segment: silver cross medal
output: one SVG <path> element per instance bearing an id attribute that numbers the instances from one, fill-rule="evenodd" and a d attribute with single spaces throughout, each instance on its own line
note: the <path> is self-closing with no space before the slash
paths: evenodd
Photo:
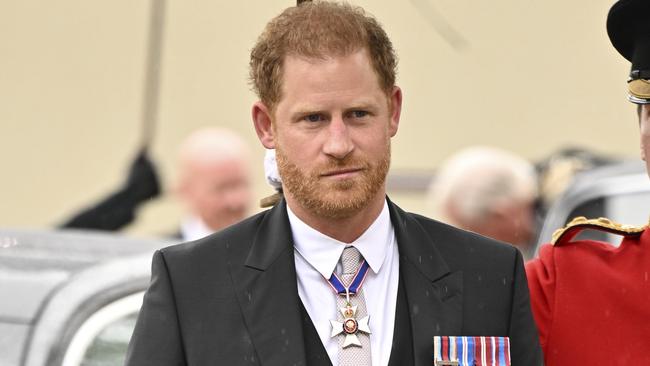
<path id="1" fill-rule="evenodd" d="M 343 308 L 339 308 L 344 318 L 343 323 L 335 320 L 330 320 L 332 328 L 331 337 L 335 337 L 342 333 L 345 333 L 345 339 L 342 347 L 346 348 L 352 345 L 360 347 L 362 346 L 357 336 L 357 332 L 362 332 L 367 334 L 371 334 L 371 332 L 368 324 L 369 320 L 369 316 L 365 316 L 364 318 L 357 320 L 356 318 L 357 306 L 352 306 L 350 302 L 350 294 L 348 289 L 346 289 L 346 299 L 347 305 Z"/>

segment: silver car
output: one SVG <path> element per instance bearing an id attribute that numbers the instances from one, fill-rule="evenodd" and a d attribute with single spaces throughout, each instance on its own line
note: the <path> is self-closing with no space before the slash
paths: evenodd
<path id="1" fill-rule="evenodd" d="M 650 182 L 643 162 L 635 160 L 605 166 L 584 172 L 579 174 L 561 197 L 549 210 L 544 220 L 538 239 L 538 243 L 535 253 L 537 253 L 541 244 L 551 240 L 552 234 L 555 230 L 564 226 L 575 217 L 582 216 L 589 218 L 606 217 L 614 221 L 625 224 L 641 226 L 647 225 L 650 212 Z M 608 241 L 616 246 L 620 239 L 615 239 L 616 235 L 593 231 L 587 231 L 580 234 L 577 239 L 590 239 Z"/>
<path id="2" fill-rule="evenodd" d="M 0 366 L 99 366 L 122 365 L 125 353 L 142 300 L 143 293 L 149 283 L 151 257 L 154 250 L 171 243 L 131 239 L 110 234 L 75 232 L 0 230 Z"/>

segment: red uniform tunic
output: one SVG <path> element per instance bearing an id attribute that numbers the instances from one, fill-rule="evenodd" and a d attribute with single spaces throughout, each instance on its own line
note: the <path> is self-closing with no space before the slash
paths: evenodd
<path id="1" fill-rule="evenodd" d="M 544 244 L 537 258 L 527 263 L 526 268 L 529 283 L 531 304 L 540 335 L 540 340 L 547 366 L 592 365 L 650 365 L 650 229 L 646 229 L 640 234 L 627 234 L 618 248 L 606 243 L 591 241 L 580 241 L 570 242 L 571 234 L 565 240 L 561 239 L 554 245 Z"/>

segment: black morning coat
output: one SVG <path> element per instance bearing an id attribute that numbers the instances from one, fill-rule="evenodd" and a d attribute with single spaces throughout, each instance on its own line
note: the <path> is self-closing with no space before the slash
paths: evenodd
<path id="1" fill-rule="evenodd" d="M 156 252 L 153 257 L 151 284 L 146 294 L 129 347 L 126 366 L 273 365 L 331 365 L 330 361 L 298 296 L 292 237 L 285 204 L 282 200 L 275 207 L 201 240 L 169 247 Z M 521 254 L 513 247 L 415 214 L 407 213 L 388 200 L 390 215 L 398 244 L 400 278 L 394 336 L 390 365 L 432 365 L 433 336 L 510 336 L 512 366 L 542 365 L 542 357 L 536 328 L 531 312 L 526 278 Z"/>

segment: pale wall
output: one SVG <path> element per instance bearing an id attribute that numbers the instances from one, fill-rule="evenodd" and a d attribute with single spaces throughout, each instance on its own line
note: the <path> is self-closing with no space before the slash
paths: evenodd
<path id="1" fill-rule="evenodd" d="M 625 99 L 625 80 L 629 67 L 608 43 L 604 23 L 611 0 L 545 1 L 523 0 L 476 1 L 454 0 L 354 1 L 376 15 L 388 31 L 400 56 L 399 82 L 405 94 L 401 128 L 394 142 L 393 169 L 428 170 L 459 148 L 474 144 L 493 144 L 535 160 L 567 144 L 579 145 L 614 154 L 636 156 L 638 148 L 634 109 Z M 117 185 L 138 143 L 150 3 L 130 0 L 94 1 L 71 0 L 49 1 L 0 1 L 0 227 L 48 227 Z M 226 125 L 243 134 L 254 147 L 261 162 L 262 153 L 250 123 L 250 107 L 255 98 L 246 84 L 248 51 L 267 20 L 292 1 L 168 1 L 160 94 L 159 122 L 152 154 L 162 169 L 166 188 L 173 182 L 175 149 L 184 136 L 195 128 L 208 125 Z M 149 204 L 130 231 L 143 236 L 173 231 L 180 213 L 173 200 L 166 198 Z M 458 32 L 466 44 L 454 47 L 440 35 L 441 16 Z M 419 196 L 396 195 L 408 210 L 422 211 L 424 207 Z M 260 169 L 256 190 L 258 198 L 268 193 Z"/>

